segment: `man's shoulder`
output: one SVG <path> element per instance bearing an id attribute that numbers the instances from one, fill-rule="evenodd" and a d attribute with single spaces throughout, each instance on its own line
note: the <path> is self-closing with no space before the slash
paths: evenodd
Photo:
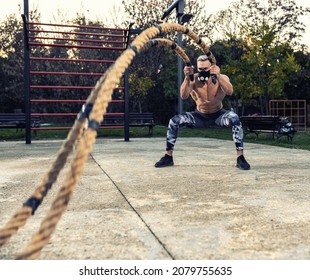
<path id="1" fill-rule="evenodd" d="M 222 74 L 221 72 L 220 77 L 221 78 L 222 78 L 228 81 L 230 80 L 228 76 L 226 74 Z"/>

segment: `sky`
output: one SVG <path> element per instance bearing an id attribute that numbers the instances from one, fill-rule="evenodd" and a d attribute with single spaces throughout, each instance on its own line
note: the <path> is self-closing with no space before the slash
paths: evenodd
<path id="1" fill-rule="evenodd" d="M 104 20 L 109 18 L 109 15 L 114 14 L 113 7 L 116 7 L 119 15 L 121 15 L 122 10 L 121 5 L 122 0 L 49 0 L 29 0 L 29 10 L 37 8 L 42 17 L 42 22 L 53 22 L 53 16 L 57 18 L 58 12 L 59 10 L 63 16 L 70 19 L 74 18 L 79 11 L 83 8 L 83 12 L 87 18 L 102 19 Z M 15 14 L 19 16 L 24 10 L 24 0 L 0 0 L 0 21 L 10 14 Z M 222 9 L 225 9 L 232 0 L 217 0 L 212 2 L 212 5 L 208 4 L 207 14 L 213 14 Z M 302 19 L 306 26 L 306 31 L 303 37 L 302 42 L 310 47 L 310 16 Z M 300 5 L 304 7 L 310 7 L 310 0 L 295 0 L 297 5 Z M 206 0 L 207 3 L 212 1 Z M 19 10 L 19 6 L 21 7 L 21 11 Z M 268 0 L 261 0 L 266 1 Z"/>

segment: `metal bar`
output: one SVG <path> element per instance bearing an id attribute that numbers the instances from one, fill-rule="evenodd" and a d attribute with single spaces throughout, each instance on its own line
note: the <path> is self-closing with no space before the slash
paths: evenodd
<path id="1" fill-rule="evenodd" d="M 32 113 L 31 116 L 42 116 L 40 117 L 49 116 L 60 117 L 64 116 L 68 117 L 72 116 L 76 116 L 79 114 L 75 113 Z M 104 116 L 107 117 L 118 117 L 116 116 L 123 117 L 124 115 L 124 113 L 105 113 Z"/>
<path id="2" fill-rule="evenodd" d="M 58 24 L 48 23 L 32 22 L 28 22 L 28 24 L 34 25 L 51 26 L 64 27 L 68 27 L 84 29 L 90 29 L 105 30 L 120 31 L 124 31 L 128 29 L 116 28 L 111 28 L 96 26 L 92 26 L 74 25 Z"/>
<path id="3" fill-rule="evenodd" d="M 40 57 L 30 57 L 30 60 L 39 61 L 50 61 L 61 62 L 59 61 L 66 62 L 80 62 L 85 63 L 111 63 L 111 64 L 115 62 L 115 60 L 103 60 L 85 59 L 74 59 L 62 58 L 58 58 Z"/>
<path id="4" fill-rule="evenodd" d="M 183 72 L 183 61 L 179 55 L 178 57 L 178 114 L 181 114 L 183 111 L 183 102 L 180 93 L 181 86 L 183 79 L 182 80 Z M 184 0 L 180 0 L 182 1 L 178 1 L 176 9 L 177 13 L 178 20 L 178 24 L 182 24 L 182 17 L 184 13 Z M 181 32 L 178 32 L 177 39 L 178 37 L 178 44 L 181 49 L 183 47 L 182 34 Z"/>
<path id="5" fill-rule="evenodd" d="M 24 13 L 22 16 L 23 20 L 23 24 L 24 46 L 24 91 L 25 113 L 25 143 L 27 144 L 31 144 L 31 115 L 30 117 L 31 110 L 30 105 L 31 107 L 30 98 L 30 73 L 29 75 L 30 69 L 30 59 L 29 48 L 28 35 L 27 24 L 26 24 L 29 14 L 29 7 L 28 0 L 24 0 Z"/>
<path id="6" fill-rule="evenodd" d="M 43 46 L 53 47 L 68 48 L 86 49 L 92 49 L 109 50 L 118 50 L 122 51 L 126 49 L 125 48 L 115 47 L 105 47 L 86 45 L 72 45 L 60 44 L 56 44 L 38 43 L 30 42 L 29 45 L 34 47 Z"/>
<path id="7" fill-rule="evenodd" d="M 60 103 L 64 102 L 62 103 L 84 103 L 87 101 L 85 100 L 64 100 L 48 99 L 32 99 L 31 102 L 34 103 L 50 103 L 48 102 L 56 103 L 56 102 Z M 109 103 L 123 103 L 126 101 L 122 100 L 113 100 L 109 101 Z"/>
<path id="8" fill-rule="evenodd" d="M 134 24 L 134 22 L 131 22 L 129 25 L 128 30 L 124 31 L 124 34 L 127 38 L 125 47 L 127 48 L 129 44 L 131 33 L 132 35 L 132 30 L 131 28 Z M 141 34 L 141 31 L 140 32 Z"/>
<path id="9" fill-rule="evenodd" d="M 180 94 L 182 82 L 183 68 L 183 61 L 179 55 L 177 59 L 178 63 L 178 114 L 181 114 L 183 111 L 183 102 Z M 177 36 L 178 38 L 178 44 L 181 49 L 183 44 L 182 41 L 182 33 L 180 32 L 179 31 Z"/>
<path id="10" fill-rule="evenodd" d="M 120 128 L 124 128 L 124 125 L 118 125 L 114 126 L 110 125 L 104 125 L 100 126 L 101 129 L 105 128 L 103 129 L 111 129 Z"/>
<path id="11" fill-rule="evenodd" d="M 77 72 L 57 72 L 39 71 L 30 71 L 30 74 L 35 75 L 71 75 L 88 76 L 101 76 L 105 73 L 95 73 Z"/>
<path id="12" fill-rule="evenodd" d="M 129 73 L 127 68 L 124 74 L 124 83 L 125 87 L 124 94 L 125 104 L 124 109 L 125 113 L 124 118 L 124 139 L 125 141 L 129 141 L 130 140 L 129 129 Z"/>
<path id="13" fill-rule="evenodd" d="M 30 88 L 33 89 L 84 89 L 82 90 L 88 89 L 92 89 L 96 87 L 94 86 L 61 86 L 45 85 L 31 85 Z M 124 89 L 124 87 L 117 87 L 116 90 Z"/>
<path id="14" fill-rule="evenodd" d="M 30 88 L 33 89 L 84 89 L 82 90 L 88 89 L 86 90 L 92 89 L 95 87 L 93 86 L 60 86 L 44 85 L 45 86 L 37 85 L 31 85 Z"/>
<path id="15" fill-rule="evenodd" d="M 36 130 L 36 131 L 40 130 L 44 131 L 44 130 L 48 131 L 46 130 L 69 130 L 72 128 L 70 127 L 38 127 L 36 128 L 31 128 L 31 130 Z M 109 125 L 111 126 L 107 125 L 102 126 L 98 127 L 101 129 L 117 129 L 124 128 L 124 126 L 122 125 L 114 125 L 116 126 Z"/>
<path id="16" fill-rule="evenodd" d="M 47 37 L 33 36 L 29 36 L 28 35 L 29 39 L 51 40 L 65 41 L 80 42 L 85 42 L 100 43 L 104 44 L 108 43 L 113 44 L 124 44 L 124 41 L 108 41 L 104 40 L 86 39 L 73 39 L 67 38 L 51 37 Z"/>
<path id="17" fill-rule="evenodd" d="M 35 131 L 39 130 L 43 130 L 41 131 L 48 130 L 69 130 L 72 128 L 70 127 L 38 127 L 36 128 L 32 128 L 32 130 L 37 130 Z"/>
<path id="18" fill-rule="evenodd" d="M 81 32 L 63 31 L 43 30 L 33 29 L 29 29 L 29 32 L 35 33 L 58 34 L 75 35 L 91 36 L 98 37 L 106 37 L 123 38 L 127 38 L 123 35 L 117 34 L 110 34 L 92 33 Z"/>
<path id="19" fill-rule="evenodd" d="M 305 120 L 304 129 L 306 132 L 307 128 L 307 107 L 306 102 L 307 101 L 303 100 L 304 106 L 304 116 Z"/>

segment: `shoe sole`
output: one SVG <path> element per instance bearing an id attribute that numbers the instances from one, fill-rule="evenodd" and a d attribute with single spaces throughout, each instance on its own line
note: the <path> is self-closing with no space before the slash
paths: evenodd
<path id="1" fill-rule="evenodd" d="M 170 164 L 158 166 L 155 166 L 155 168 L 160 168 L 172 166 L 175 164 L 172 163 Z"/>
<path id="2" fill-rule="evenodd" d="M 250 166 L 249 168 L 243 168 L 239 165 L 238 164 L 235 166 L 241 170 L 250 170 Z"/>

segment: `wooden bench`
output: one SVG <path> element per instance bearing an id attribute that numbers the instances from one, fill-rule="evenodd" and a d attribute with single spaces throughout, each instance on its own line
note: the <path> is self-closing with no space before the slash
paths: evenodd
<path id="1" fill-rule="evenodd" d="M 24 113 L 0 113 L 0 128 L 16 128 L 16 132 L 17 131 L 20 129 L 22 130 L 26 125 L 26 118 Z M 31 127 L 34 128 L 40 127 L 40 117 L 36 116 L 31 116 Z"/>
<path id="2" fill-rule="evenodd" d="M 274 139 L 276 135 L 276 137 L 277 141 L 280 137 L 284 136 L 287 136 L 288 141 L 292 141 L 293 138 L 296 131 L 295 129 L 291 128 L 284 129 L 285 123 L 285 118 L 282 118 L 278 116 L 241 116 L 240 118 L 243 128 L 245 136 L 250 133 L 254 133 L 257 138 L 260 133 L 271 133 Z"/>
<path id="3" fill-rule="evenodd" d="M 140 113 L 130 112 L 129 115 L 129 127 L 148 127 L 149 131 L 149 135 L 153 135 L 153 129 L 156 124 L 155 123 L 153 113 Z M 104 117 L 104 122 L 100 125 L 103 127 L 117 127 L 124 126 L 124 116 L 114 116 L 108 115 Z"/>

